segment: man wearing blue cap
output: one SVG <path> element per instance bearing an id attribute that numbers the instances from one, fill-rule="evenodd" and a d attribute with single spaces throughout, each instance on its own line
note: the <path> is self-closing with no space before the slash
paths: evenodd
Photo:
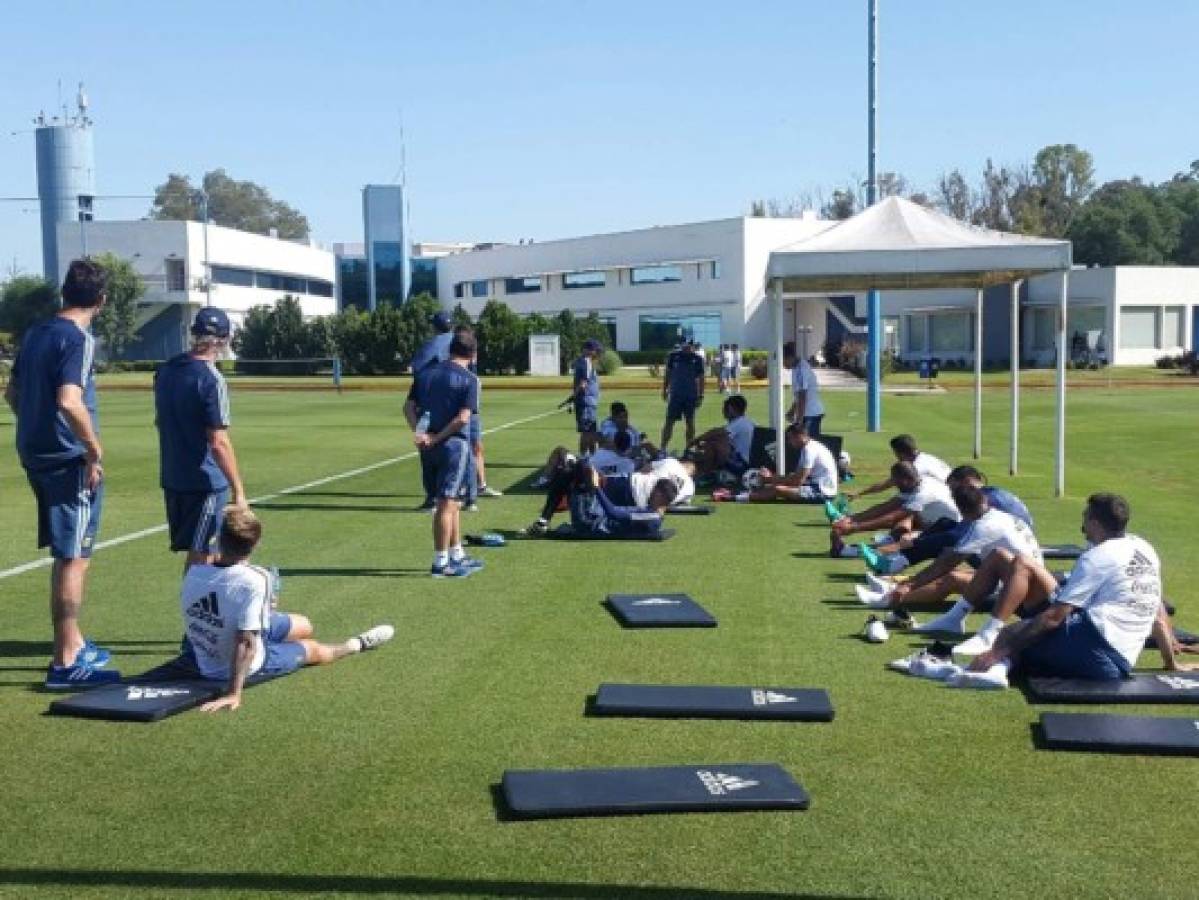
<path id="1" fill-rule="evenodd" d="M 583 344 L 582 353 L 574 363 L 572 368 L 573 376 L 572 388 L 577 429 L 579 436 L 580 453 L 587 454 L 593 451 L 598 444 L 597 423 L 600 392 L 598 371 L 595 363 L 602 352 L 602 347 L 598 341 L 590 339 Z"/>
<path id="2" fill-rule="evenodd" d="M 227 386 L 215 363 L 228 346 L 232 327 L 226 313 L 215 307 L 200 308 L 191 327 L 192 345 L 190 351 L 170 359 L 157 370 L 154 381 L 156 416 L 160 450 L 160 484 L 163 490 L 172 551 L 186 551 L 185 570 L 196 564 L 210 564 L 215 556 L 226 503 L 245 508 L 247 501 L 229 432 L 230 418 Z"/>
<path id="3" fill-rule="evenodd" d="M 32 327 L 24 336 L 4 397 L 16 417 L 16 449 L 36 499 L 38 515 L 38 547 L 49 547 L 52 559 L 50 603 L 54 636 L 53 655 L 44 685 L 48 690 L 80 690 L 118 681 L 119 673 L 103 668 L 110 660 L 110 652 L 85 639 L 78 625 L 89 563 L 98 530 L 104 489 L 93 364 L 95 343 L 89 329 L 107 300 L 104 270 L 88 259 L 71 262 L 62 287 L 62 308 L 57 315 Z"/>

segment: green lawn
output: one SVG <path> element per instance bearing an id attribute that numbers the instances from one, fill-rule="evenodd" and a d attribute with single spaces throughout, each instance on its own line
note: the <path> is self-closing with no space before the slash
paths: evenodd
<path id="1" fill-rule="evenodd" d="M 37 689 L 46 659 L 45 569 L 0 580 L 4 626 L 0 641 L 0 896 L 82 897 L 247 896 L 262 894 L 627 898 L 776 896 L 899 897 L 1192 897 L 1199 893 L 1199 825 L 1193 811 L 1199 761 L 1034 751 L 1029 727 L 1038 712 L 1018 693 L 959 693 L 883 670 L 916 643 L 900 634 L 878 647 L 854 639 L 865 615 L 850 599 L 858 563 L 826 559 L 827 535 L 818 508 L 723 507 L 715 517 L 676 519 L 679 537 L 663 545 L 596 545 L 526 542 L 487 552 L 488 569 L 461 584 L 429 580 L 429 519 L 408 510 L 420 499 L 412 460 L 261 504 L 267 533 L 258 559 L 284 570 L 284 606 L 308 613 L 325 635 L 339 638 L 379 621 L 394 622 L 398 640 L 378 652 L 252 690 L 240 712 L 220 717 L 189 713 L 156 725 L 117 725 L 45 717 L 48 697 Z M 1071 393 L 1068 499 L 1051 498 L 1053 393 L 1033 391 L 1022 402 L 1024 471 L 1005 479 L 1007 401 L 987 395 L 984 470 L 1028 501 L 1045 542 L 1077 540 L 1081 497 L 1096 489 L 1122 490 L 1132 502 L 1135 529 L 1158 547 L 1181 624 L 1199 630 L 1199 590 L 1193 580 L 1197 392 L 1130 388 Z M 798 777 L 814 798 L 809 812 L 640 817 L 519 823 L 497 821 L 491 790 L 505 768 L 737 762 L 778 761 Z M 258 496 L 409 452 L 398 392 L 245 392 L 234 386 L 234 436 L 252 494 Z M 85 618 L 88 633 L 116 648 L 121 667 L 137 672 L 170 656 L 179 633 L 176 592 L 180 565 L 159 533 L 97 554 Z M 831 725 L 587 718 L 583 702 L 601 681 L 791 684 L 828 688 L 838 711 Z M 109 483 L 102 539 L 161 522 L 150 394 L 106 389 L 100 397 Z M 906 429 L 946 460 L 964 461 L 971 445 L 969 394 L 885 398 L 886 434 L 866 435 L 862 394 L 828 395 L 827 430 L 845 435 L 861 477 L 876 477 L 887 462 L 885 435 Z M 623 632 L 599 605 L 607 592 L 686 590 L 719 616 L 720 628 L 699 631 Z M 572 418 L 556 413 L 489 437 L 490 482 L 504 490 L 524 480 L 555 443 L 572 441 Z M 0 413 L 0 571 L 35 558 L 31 499 L 12 454 L 12 417 Z M 550 410 L 557 394 L 490 387 L 484 392 L 488 428 Z M 469 529 L 518 527 L 533 519 L 538 503 L 530 493 L 512 493 L 466 518 Z M 662 406 L 651 393 L 628 393 L 636 424 L 655 433 Z"/>

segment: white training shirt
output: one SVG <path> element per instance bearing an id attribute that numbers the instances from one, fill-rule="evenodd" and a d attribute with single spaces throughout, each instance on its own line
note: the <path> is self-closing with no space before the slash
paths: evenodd
<path id="1" fill-rule="evenodd" d="M 1058 603 L 1065 603 L 1083 610 L 1109 645 L 1134 666 L 1154 623 L 1162 597 L 1159 557 L 1149 543 L 1133 534 L 1108 540 L 1084 552 L 1077 561 L 1067 580 L 1053 599 Z"/>
<path id="2" fill-rule="evenodd" d="M 257 632 L 255 654 L 249 671 L 251 675 L 261 668 L 265 659 L 264 635 L 269 630 L 271 577 L 266 569 L 244 563 L 226 567 L 202 564 L 192 565 L 184 578 L 180 595 L 185 634 L 193 648 L 198 668 L 203 677 L 210 679 L 226 679 L 230 676 L 238 631 Z"/>
<path id="3" fill-rule="evenodd" d="M 817 440 L 811 438 L 800 453 L 796 467 L 797 472 L 809 471 L 806 483 L 815 485 L 825 497 L 837 496 L 839 474 L 837 464 L 830 450 Z"/>
<path id="4" fill-rule="evenodd" d="M 1025 557 L 1039 563 L 1043 561 L 1039 544 L 1031 528 L 1021 520 L 997 509 L 991 508 L 969 526 L 955 547 L 955 552 L 964 555 L 976 555 L 983 559 L 996 549 L 1002 548 L 1016 555 Z"/>
<path id="5" fill-rule="evenodd" d="M 678 493 L 672 505 L 678 506 L 687 503 L 694 497 L 695 491 L 694 481 L 679 460 L 669 457 L 651 463 L 649 472 L 634 472 L 629 478 L 635 505 L 643 508 L 648 505 L 648 498 L 655 484 L 663 478 L 668 478 L 677 486 Z"/>
<path id="6" fill-rule="evenodd" d="M 601 447 L 590 456 L 590 463 L 593 469 L 603 475 L 630 475 L 636 470 L 636 463 L 631 459 L 621 455 L 614 450 Z"/>
<path id="7" fill-rule="evenodd" d="M 733 353 L 731 349 L 726 349 L 721 352 L 721 363 L 724 368 L 731 368 L 733 364 Z"/>
<path id="8" fill-rule="evenodd" d="M 823 415 L 825 411 L 820 397 L 819 386 L 816 376 L 809 363 L 805 360 L 800 360 L 792 371 L 792 389 L 793 395 L 797 400 L 799 394 L 806 391 L 804 417 Z"/>
<path id="9" fill-rule="evenodd" d="M 951 467 L 939 458 L 923 451 L 919 451 L 913 461 L 913 466 L 920 475 L 930 477 L 944 483 L 947 479 L 951 471 Z"/>
<path id="10" fill-rule="evenodd" d="M 733 448 L 743 461 L 748 463 L 750 458 L 752 445 L 756 424 L 748 417 L 743 415 L 728 421 L 725 426 Z"/>
<path id="11" fill-rule="evenodd" d="M 959 522 L 962 518 L 959 510 L 953 500 L 951 492 L 944 482 L 929 476 L 921 476 L 920 480 L 913 491 L 899 495 L 904 509 L 917 515 L 923 527 L 928 528 L 944 518 L 954 522 Z"/>

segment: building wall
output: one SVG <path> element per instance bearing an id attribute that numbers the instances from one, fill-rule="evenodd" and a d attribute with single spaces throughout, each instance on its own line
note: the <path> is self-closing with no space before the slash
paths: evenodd
<path id="1" fill-rule="evenodd" d="M 85 120 L 36 128 L 35 134 L 36 162 L 43 248 L 43 276 L 53 280 L 63 268 L 59 259 L 57 236 L 59 226 L 69 224 L 78 229 L 80 216 L 92 219 L 91 203 L 96 193 L 94 163 L 93 134 L 91 126 Z"/>

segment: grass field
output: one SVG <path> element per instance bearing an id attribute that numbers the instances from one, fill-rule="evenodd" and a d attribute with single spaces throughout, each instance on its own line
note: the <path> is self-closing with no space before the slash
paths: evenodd
<path id="1" fill-rule="evenodd" d="M 702 897 L 1195 897 L 1199 892 L 1198 761 L 1034 751 L 1029 730 L 1038 712 L 1017 693 L 961 693 L 886 672 L 882 665 L 916 643 L 900 634 L 878 647 L 853 638 L 865 615 L 850 599 L 857 563 L 826 559 L 827 532 L 816 508 L 723 507 L 714 517 L 677 519 L 678 537 L 667 544 L 621 546 L 526 542 L 487 552 L 488 569 L 461 584 L 428 580 L 429 518 L 409 511 L 418 500 L 416 463 L 409 459 L 259 504 L 267 533 L 258 559 L 284 570 L 284 607 L 308 613 L 323 634 L 339 638 L 382 620 L 396 624 L 397 640 L 379 652 L 252 690 L 238 713 L 215 718 L 192 712 L 156 725 L 117 725 L 45 717 L 48 698 L 38 688 L 47 656 L 46 569 L 0 579 L 4 626 L 0 641 L 0 896 L 118 897 L 299 895 L 626 898 Z M 984 469 L 1028 501 L 1045 542 L 1077 540 L 1081 497 L 1096 489 L 1119 489 L 1132 503 L 1135 530 L 1157 545 L 1181 624 L 1199 630 L 1199 589 L 1193 581 L 1197 392 L 1125 388 L 1071 393 L 1068 499 L 1051 498 L 1053 393 L 1032 391 L 1023 399 L 1023 473 L 1005 479 L 1007 405 L 1001 394 L 987 397 Z M 810 812 L 645 817 L 520 823 L 498 821 L 491 790 L 505 768 L 739 762 L 778 761 L 798 777 L 814 798 Z M 296 393 L 235 390 L 233 432 L 252 496 L 260 496 L 408 453 L 398 392 Z M 115 648 L 121 668 L 138 672 L 171 656 L 180 633 L 176 594 L 180 564 L 158 533 L 97 554 L 84 621 L 89 634 Z M 838 711 L 831 725 L 587 718 L 583 702 L 601 681 L 794 684 L 828 688 Z M 102 540 L 157 525 L 162 518 L 150 394 L 106 389 L 101 396 L 108 485 Z M 520 487 L 553 444 L 572 441 L 572 418 L 556 412 L 488 437 L 489 481 L 510 493 L 465 519 L 470 530 L 520 527 L 533 518 L 539 501 Z M 885 399 L 886 433 L 910 429 L 938 456 L 962 462 L 970 451 L 970 397 L 952 393 Z M 716 630 L 622 631 L 598 604 L 609 591 L 688 591 L 720 618 Z M 32 502 L 12 452 L 12 420 L 0 413 L 0 571 L 34 560 Z M 831 394 L 826 429 L 844 434 L 862 478 L 878 475 L 887 461 L 885 436 L 864 433 L 862 394 Z M 557 394 L 488 388 L 484 395 L 487 428 L 549 412 Z M 656 432 L 661 405 L 649 391 L 627 393 L 635 423 Z"/>

